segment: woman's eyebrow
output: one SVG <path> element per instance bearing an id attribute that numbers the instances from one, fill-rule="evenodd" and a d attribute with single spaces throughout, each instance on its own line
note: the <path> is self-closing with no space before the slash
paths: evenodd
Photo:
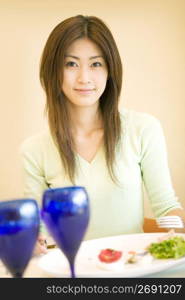
<path id="1" fill-rule="evenodd" d="M 80 60 L 80 57 L 79 57 L 72 55 L 67 55 L 69 54 L 65 55 L 65 59 L 67 57 L 73 58 L 79 60 Z M 101 55 L 96 55 L 98 56 L 92 56 L 89 58 L 90 60 L 98 58 L 105 58 Z"/>

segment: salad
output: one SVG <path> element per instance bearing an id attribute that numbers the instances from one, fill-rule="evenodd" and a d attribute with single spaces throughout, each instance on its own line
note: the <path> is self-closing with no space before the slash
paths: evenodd
<path id="1" fill-rule="evenodd" d="M 156 258 L 159 259 L 165 259 L 172 258 L 176 259 L 181 257 L 185 255 L 185 241 L 183 237 L 179 236 L 176 236 L 169 238 L 157 243 L 151 243 L 147 249 L 148 252 Z"/>

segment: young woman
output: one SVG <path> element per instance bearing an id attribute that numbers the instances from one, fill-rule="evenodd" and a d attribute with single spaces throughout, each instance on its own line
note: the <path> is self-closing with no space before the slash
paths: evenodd
<path id="1" fill-rule="evenodd" d="M 21 145 L 25 175 L 25 195 L 36 199 L 41 203 L 43 191 L 48 188 L 76 185 L 85 186 L 90 197 L 91 213 L 90 224 L 86 235 L 86 239 L 129 233 L 137 233 L 142 232 L 144 211 L 143 204 L 143 182 L 145 186 L 156 218 L 167 214 L 184 216 L 184 212 L 175 195 L 171 182 L 167 159 L 165 142 L 162 129 L 158 120 L 150 115 L 127 110 L 118 111 L 119 98 L 122 84 L 122 66 L 120 56 L 112 34 L 103 21 L 96 17 L 80 15 L 66 19 L 56 26 L 51 33 L 46 43 L 41 60 L 40 71 L 41 82 L 46 94 L 49 129 L 28 139 Z"/>

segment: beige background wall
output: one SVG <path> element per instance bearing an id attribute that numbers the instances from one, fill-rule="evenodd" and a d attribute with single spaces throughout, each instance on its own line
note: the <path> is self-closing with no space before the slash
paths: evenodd
<path id="1" fill-rule="evenodd" d="M 121 104 L 128 108 L 153 114 L 161 121 L 165 132 L 169 156 L 169 163 L 175 190 L 185 207 L 185 120 L 184 116 L 185 108 L 185 0 L 95 0 L 91 1 L 85 0 L 70 0 L 66 1 L 58 0 L 32 0 L 28 1 L 20 0 L 0 0 L 0 28 L 1 32 L 0 61 L 0 81 L 1 85 L 0 94 L 0 135 L 1 139 L 0 154 L 0 200 L 22 196 L 22 185 L 18 150 L 21 142 L 24 138 L 35 133 L 46 125 L 43 115 L 45 98 L 39 82 L 39 62 L 41 53 L 50 31 L 63 19 L 78 14 L 96 15 L 105 21 L 114 35 L 123 61 L 124 71 L 124 83 Z M 146 214 L 151 215 L 150 208 L 146 204 Z"/>

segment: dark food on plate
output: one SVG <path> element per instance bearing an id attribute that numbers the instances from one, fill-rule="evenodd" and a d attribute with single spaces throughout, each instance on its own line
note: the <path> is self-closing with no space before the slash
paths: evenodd
<path id="1" fill-rule="evenodd" d="M 56 248 L 56 244 L 49 244 L 51 245 L 47 245 L 47 249 L 51 249 Z"/>

